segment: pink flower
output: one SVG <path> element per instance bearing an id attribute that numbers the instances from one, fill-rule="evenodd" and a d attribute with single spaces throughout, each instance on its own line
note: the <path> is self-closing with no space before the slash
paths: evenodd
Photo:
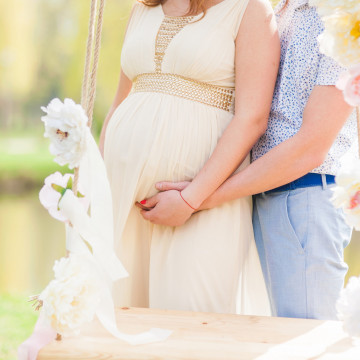
<path id="1" fill-rule="evenodd" d="M 67 173 L 63 175 L 59 172 L 54 172 L 56 173 L 50 175 L 45 179 L 44 184 L 42 188 L 39 193 L 39 199 L 42 205 L 48 210 L 50 215 L 56 219 L 65 222 L 69 221 L 62 213 L 58 208 L 58 204 L 62 196 L 67 189 L 71 189 L 72 185 L 73 174 L 69 174 Z M 81 197 L 80 200 L 83 204 L 86 209 L 88 206 L 88 201 L 86 197 Z M 81 187 L 79 183 L 79 187 L 81 191 Z M 72 180 L 69 182 L 70 178 Z"/>
<path id="2" fill-rule="evenodd" d="M 345 100 L 349 105 L 354 106 L 360 106 L 360 64 L 350 68 L 347 72 L 341 75 L 337 83 L 337 88 L 343 91 Z"/>
<path id="3" fill-rule="evenodd" d="M 352 210 L 359 206 L 360 204 L 360 191 L 357 191 L 351 198 L 350 200 L 349 209 Z"/>

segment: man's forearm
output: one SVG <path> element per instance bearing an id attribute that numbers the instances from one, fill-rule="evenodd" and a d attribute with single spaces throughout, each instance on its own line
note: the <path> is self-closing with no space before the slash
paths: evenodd
<path id="1" fill-rule="evenodd" d="M 251 164 L 245 169 L 231 177 L 218 188 L 204 205 L 211 204 L 211 207 L 239 198 L 263 192 L 280 186 L 290 182 L 306 174 L 318 166 L 323 162 L 326 151 L 320 150 L 318 144 L 311 144 L 304 141 L 302 134 L 298 134 L 275 147 L 266 154 Z"/>

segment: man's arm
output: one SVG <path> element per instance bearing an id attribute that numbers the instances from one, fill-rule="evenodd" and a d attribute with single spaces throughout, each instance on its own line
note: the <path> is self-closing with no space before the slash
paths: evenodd
<path id="1" fill-rule="evenodd" d="M 338 134 L 353 110 L 344 100 L 342 92 L 334 86 L 315 86 L 310 96 L 303 114 L 303 124 L 297 134 L 275 147 L 262 157 L 255 161 L 242 171 L 231 177 L 224 183 L 203 203 L 201 208 L 209 208 L 234 199 L 263 192 L 280 186 L 290 182 L 306 174 L 323 163 Z"/>

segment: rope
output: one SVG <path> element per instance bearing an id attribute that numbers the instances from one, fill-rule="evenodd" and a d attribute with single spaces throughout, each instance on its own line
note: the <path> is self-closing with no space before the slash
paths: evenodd
<path id="1" fill-rule="evenodd" d="M 105 4 L 105 0 L 100 0 L 99 8 L 97 13 L 97 0 L 91 0 L 90 17 L 88 31 L 88 37 L 87 41 L 86 54 L 81 96 L 81 106 L 84 108 L 88 118 L 88 125 L 91 129 L 94 104 L 95 100 L 97 71 L 100 51 L 104 8 Z M 78 167 L 74 169 L 74 174 L 73 191 L 76 197 L 79 178 L 79 169 Z M 96 19 L 97 19 L 95 38 L 95 45 L 94 42 L 94 35 Z M 92 66 L 90 71 L 91 60 L 93 56 Z"/>
<path id="2" fill-rule="evenodd" d="M 97 26 L 96 33 L 95 44 L 94 55 L 93 66 L 91 74 L 91 80 L 90 87 L 88 95 L 88 102 L 87 113 L 89 121 L 89 126 L 91 129 L 93 117 L 93 111 L 96 91 L 96 87 L 97 73 L 99 57 L 100 52 L 101 40 L 103 17 L 104 8 L 105 4 L 105 0 L 100 0 L 100 5 L 99 9 Z"/>
<path id="3" fill-rule="evenodd" d="M 358 149 L 359 159 L 360 157 L 360 107 L 358 107 L 356 108 L 357 118 L 357 122 L 358 138 Z"/>
<path id="4" fill-rule="evenodd" d="M 87 97 L 89 80 L 89 76 L 91 61 L 91 55 L 93 51 L 93 39 L 95 26 L 96 10 L 97 0 L 92 0 L 91 3 L 90 15 L 88 31 L 88 37 L 87 41 L 86 54 L 84 72 L 82 85 L 81 100 L 81 104 L 84 109 L 87 107 Z"/>

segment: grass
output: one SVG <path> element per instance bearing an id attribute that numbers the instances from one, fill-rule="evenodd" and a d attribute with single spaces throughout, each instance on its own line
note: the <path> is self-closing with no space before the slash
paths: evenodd
<path id="1" fill-rule="evenodd" d="M 0 294 L 0 360 L 13 360 L 17 359 L 17 347 L 32 333 L 37 317 L 37 313 L 31 309 L 31 305 L 27 302 L 25 297 L 5 294 Z"/>
<path id="2" fill-rule="evenodd" d="M 1 192 L 15 192 L 23 187 L 27 190 L 35 185 L 38 187 L 42 185 L 45 177 L 56 171 L 60 171 L 61 173 L 72 172 L 65 166 L 61 166 L 54 162 L 54 158 L 49 151 L 49 139 L 43 138 L 43 128 L 29 132 L 15 133 L 16 132 L 0 133 L 0 187 Z M 14 186 L 10 186 L 13 181 Z"/>
<path id="3" fill-rule="evenodd" d="M 48 151 L 49 141 L 42 136 L 42 130 L 37 132 L 17 134 L 13 133 L 4 133 L 0 135 L 0 156 L 1 160 L 0 165 L 0 182 L 9 181 L 12 179 L 26 179 L 31 182 L 36 183 L 42 183 L 44 178 L 51 173 L 57 170 L 63 171 L 60 166 L 55 163 L 52 156 Z"/>
<path id="4" fill-rule="evenodd" d="M 1 132 L 0 137 L 0 193 L 14 193 L 18 194 L 22 192 L 42 185 L 45 177 L 56 171 L 64 172 L 69 171 L 66 167 L 61 167 L 53 161 L 53 156 L 48 152 L 49 140 L 43 138 L 43 129 L 41 129 L 18 133 L 14 132 Z M 17 359 L 17 348 L 32 332 L 38 315 L 27 301 L 26 296 L 4 294 L 0 292 L 0 360 L 13 360 Z"/>

